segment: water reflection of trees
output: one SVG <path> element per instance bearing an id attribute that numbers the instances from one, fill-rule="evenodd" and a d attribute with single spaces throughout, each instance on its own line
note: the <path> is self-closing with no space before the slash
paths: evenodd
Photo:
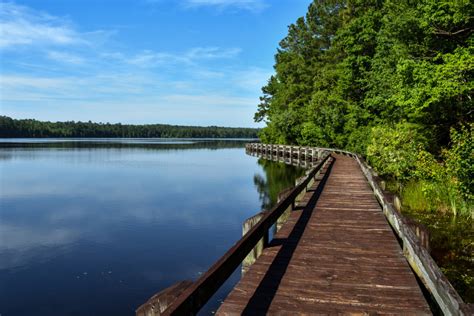
<path id="1" fill-rule="evenodd" d="M 294 186 L 296 179 L 304 174 L 304 169 L 279 162 L 275 162 L 259 158 L 258 163 L 262 168 L 265 174 L 264 177 L 258 174 L 254 175 L 254 183 L 258 191 L 263 210 L 267 210 L 276 204 L 279 193 L 286 188 Z"/>
<path id="2" fill-rule="evenodd" d="M 244 148 L 246 143 L 250 141 L 245 139 L 215 140 L 181 139 L 157 141 L 147 140 L 131 140 L 127 139 L 115 140 L 116 139 L 108 140 L 104 139 L 102 140 L 68 140 L 64 141 L 58 140 L 51 141 L 13 142 L 15 141 L 3 142 L 0 139 L 0 148 L 93 148 L 136 148 L 154 150 L 172 150 L 195 149 L 207 149 L 214 150 L 226 148 Z"/>

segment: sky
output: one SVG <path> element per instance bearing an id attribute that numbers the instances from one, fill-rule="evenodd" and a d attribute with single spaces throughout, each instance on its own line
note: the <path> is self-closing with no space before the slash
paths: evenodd
<path id="1" fill-rule="evenodd" d="M 140 124 L 155 123 L 208 126 L 261 127 L 252 120 L 261 94 L 261 89 L 273 72 L 274 57 L 279 41 L 287 34 L 287 27 L 306 12 L 310 0 L 37 0 L 6 2 L 0 0 L 0 114 L 16 118 L 31 118 L 47 121 L 85 121 Z"/>

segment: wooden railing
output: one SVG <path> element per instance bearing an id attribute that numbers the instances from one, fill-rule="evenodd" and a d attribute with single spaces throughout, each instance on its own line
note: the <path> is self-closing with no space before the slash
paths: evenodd
<path id="1" fill-rule="evenodd" d="M 348 151 L 329 148 L 317 148 L 293 146 L 281 145 L 273 145 L 257 143 L 246 144 L 246 152 L 252 152 L 261 153 L 265 155 L 270 153 L 280 157 L 301 157 L 304 159 L 311 159 L 310 154 L 316 152 L 330 152 L 342 154 L 353 157 L 358 163 L 373 190 L 376 197 L 381 206 L 385 216 L 394 231 L 402 243 L 404 255 L 415 273 L 430 293 L 438 306 L 444 315 L 474 315 L 474 304 L 466 304 L 459 295 L 440 269 L 431 256 L 427 248 L 423 246 L 422 241 L 417 236 L 414 230 L 406 218 L 394 209 L 393 205 L 386 197 L 376 180 L 377 176 L 373 170 L 360 155 Z"/>
<path id="2" fill-rule="evenodd" d="M 290 208 L 294 207 L 295 200 L 307 191 L 310 186 L 321 179 L 316 178 L 321 173 L 324 179 L 328 176 L 322 172 L 332 160 L 328 151 L 320 153 L 320 160 L 303 181 L 290 191 L 288 195 L 276 205 L 252 228 L 203 275 L 179 295 L 176 299 L 161 315 L 193 315 L 197 313 L 220 287 L 239 266 L 247 255 L 257 244 L 263 238 L 267 243 L 269 239 L 269 231 L 281 215 Z"/>

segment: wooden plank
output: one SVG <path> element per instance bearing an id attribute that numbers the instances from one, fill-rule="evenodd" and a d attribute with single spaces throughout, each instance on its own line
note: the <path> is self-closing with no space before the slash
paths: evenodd
<path id="1" fill-rule="evenodd" d="M 401 249 L 380 208 L 363 173 L 354 159 L 338 155 L 323 190 L 317 201 L 311 200 L 303 210 L 292 213 L 287 222 L 275 236 L 275 239 L 243 277 L 218 310 L 218 315 L 229 315 L 259 313 L 297 314 L 306 313 L 395 313 L 430 314 L 430 309 L 405 258 Z M 347 174 L 351 175 L 349 182 L 344 178 Z M 312 198 L 312 193 L 308 192 L 306 198 Z"/>

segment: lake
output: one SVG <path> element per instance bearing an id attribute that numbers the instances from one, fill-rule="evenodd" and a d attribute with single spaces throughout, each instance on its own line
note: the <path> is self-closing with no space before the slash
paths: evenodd
<path id="1" fill-rule="evenodd" d="M 243 140 L 143 139 L 0 139 L 0 314 L 5 316 L 14 315 L 133 315 L 136 308 L 161 289 L 185 279 L 195 280 L 204 272 L 241 237 L 243 220 L 275 204 L 278 192 L 294 183 L 295 179 L 305 172 L 301 169 L 274 162 L 265 161 L 246 155 Z M 209 314 L 216 308 L 240 277 L 240 268 L 233 275 L 203 309 L 201 314 Z"/>

